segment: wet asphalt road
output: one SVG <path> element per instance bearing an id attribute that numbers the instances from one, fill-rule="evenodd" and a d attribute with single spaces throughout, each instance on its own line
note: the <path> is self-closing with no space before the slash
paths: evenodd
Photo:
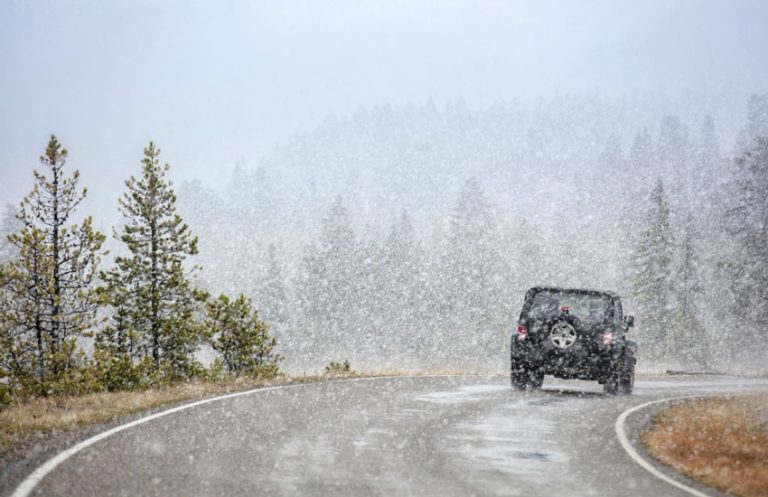
<path id="1" fill-rule="evenodd" d="M 629 397 L 605 397 L 597 383 L 556 381 L 548 377 L 543 391 L 529 393 L 513 392 L 506 377 L 488 377 L 431 377 L 372 379 L 316 383 L 256 393 L 202 405 L 139 425 L 94 444 L 62 463 L 37 486 L 32 495 L 49 496 L 297 496 L 480 496 L 493 495 L 546 496 L 674 496 L 687 494 L 652 476 L 630 459 L 618 443 L 614 428 L 615 420 L 625 409 L 651 400 L 676 396 L 768 388 L 766 380 L 723 377 L 662 377 L 637 381 L 636 394 Z"/>

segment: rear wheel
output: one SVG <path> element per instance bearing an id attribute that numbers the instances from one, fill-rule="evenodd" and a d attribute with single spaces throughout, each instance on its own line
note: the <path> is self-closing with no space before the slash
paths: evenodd
<path id="1" fill-rule="evenodd" d="M 512 362 L 510 377 L 512 388 L 518 390 L 529 390 L 542 388 L 544 375 L 539 369 L 532 369 L 527 364 Z"/>
<path id="2" fill-rule="evenodd" d="M 631 394 L 633 390 L 635 363 L 634 357 L 627 355 L 622 362 L 618 376 L 618 393 L 627 395 Z"/>
<path id="3" fill-rule="evenodd" d="M 528 372 L 529 378 L 528 380 L 529 388 L 534 389 L 540 389 L 543 385 L 544 378 L 544 374 L 540 370 L 536 369 L 537 370 L 532 370 Z"/>
<path id="4" fill-rule="evenodd" d="M 511 387 L 516 390 L 523 390 L 527 388 L 528 380 L 528 372 L 525 363 L 512 359 L 511 364 L 510 377 L 511 383 Z"/>
<path id="5" fill-rule="evenodd" d="M 607 379 L 603 386 L 605 394 L 610 395 L 617 395 L 619 391 L 619 385 L 618 376 L 615 372 Z"/>
<path id="6" fill-rule="evenodd" d="M 511 381 L 511 385 L 514 390 L 525 390 L 527 386 L 527 376 L 521 374 L 516 372 L 512 372 L 510 376 Z"/>

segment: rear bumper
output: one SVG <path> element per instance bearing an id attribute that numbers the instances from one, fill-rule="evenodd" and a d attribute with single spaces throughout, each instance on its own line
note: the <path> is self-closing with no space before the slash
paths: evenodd
<path id="1" fill-rule="evenodd" d="M 538 370 L 546 374 L 561 378 L 570 379 L 604 380 L 615 370 L 620 358 L 620 351 L 616 348 L 599 348 L 589 344 L 581 344 L 577 343 L 568 349 L 562 350 L 547 344 L 535 344 L 523 342 L 516 342 L 514 337 L 511 352 L 512 368 L 524 368 L 530 370 Z"/>

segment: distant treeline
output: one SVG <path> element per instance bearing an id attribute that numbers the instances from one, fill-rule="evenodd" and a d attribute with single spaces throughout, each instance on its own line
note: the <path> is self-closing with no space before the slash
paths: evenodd
<path id="1" fill-rule="evenodd" d="M 754 240 L 763 206 L 751 200 L 749 188 L 760 188 L 765 179 L 754 171 L 760 160 L 761 136 L 768 136 L 768 96 L 753 96 L 743 112 L 719 110 L 715 118 L 694 110 L 713 107 L 692 97 L 686 120 L 666 113 L 664 101 L 640 100 L 614 102 L 596 97 L 563 96 L 529 106 L 508 102 L 475 111 L 459 103 L 440 108 L 433 105 L 365 108 L 351 116 L 328 119 L 314 131 L 294 136 L 250 170 L 236 166 L 228 187 L 219 193 L 196 181 L 180 185 L 180 208 L 200 236 L 201 276 L 210 288 L 252 296 L 264 318 L 272 324 L 288 369 L 318 368 L 334 357 L 349 357 L 357 367 L 504 369 L 507 359 L 507 342 L 525 289 L 538 284 L 612 289 L 624 296 L 639 325 L 632 333 L 641 343 L 641 364 L 723 368 L 759 363 L 763 351 L 752 343 L 764 326 L 757 312 L 765 281 L 758 276 L 765 266 Z M 747 121 L 719 130 L 716 117 L 744 114 Z"/>

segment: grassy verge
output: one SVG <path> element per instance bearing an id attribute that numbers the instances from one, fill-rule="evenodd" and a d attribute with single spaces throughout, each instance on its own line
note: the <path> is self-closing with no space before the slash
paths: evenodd
<path id="1" fill-rule="evenodd" d="M 654 457 L 682 472 L 709 485 L 741 497 L 768 497 L 768 393 L 743 396 L 700 400 L 675 405 L 666 409 L 656 416 L 651 427 L 644 435 L 644 441 L 648 449 Z"/>
<path id="2" fill-rule="evenodd" d="M 69 430 L 92 424 L 109 421 L 120 416 L 206 396 L 266 385 L 266 381 L 251 380 L 246 382 L 206 383 L 194 383 L 170 386 L 140 391 L 108 392 L 95 393 L 76 396 L 55 396 L 33 399 L 11 405 L 0 411 L 0 451 L 6 449 L 25 437 L 35 434 L 42 434 L 58 430 Z"/>

